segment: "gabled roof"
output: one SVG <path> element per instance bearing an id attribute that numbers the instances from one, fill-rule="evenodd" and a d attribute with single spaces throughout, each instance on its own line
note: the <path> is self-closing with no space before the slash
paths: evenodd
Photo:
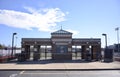
<path id="1" fill-rule="evenodd" d="M 65 30 L 60 29 L 60 30 L 50 33 L 52 34 L 72 34 L 72 33 Z"/>

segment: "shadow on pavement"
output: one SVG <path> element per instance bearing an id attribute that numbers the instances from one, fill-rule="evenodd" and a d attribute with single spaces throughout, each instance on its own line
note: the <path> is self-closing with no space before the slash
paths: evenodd
<path id="1" fill-rule="evenodd" d="M 24 64 L 44 64 L 57 63 L 87 63 L 92 62 L 94 61 L 90 61 L 80 60 L 58 60 L 60 61 L 56 60 L 46 59 L 48 60 L 41 60 L 35 61 L 29 60 L 27 61 L 19 62 L 16 60 L 11 61 L 7 62 L 6 63 L 6 64 L 9 63 Z"/>

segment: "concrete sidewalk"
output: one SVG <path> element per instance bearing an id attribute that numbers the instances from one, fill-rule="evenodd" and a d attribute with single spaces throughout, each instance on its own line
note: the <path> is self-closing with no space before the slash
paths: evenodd
<path id="1" fill-rule="evenodd" d="M 36 70 L 34 69 L 39 70 L 47 70 L 45 69 L 51 70 L 49 69 L 56 70 L 54 69 L 68 70 L 75 69 L 73 70 L 88 69 L 120 69 L 120 62 L 112 62 L 108 63 L 102 62 L 96 61 L 98 62 L 86 62 L 72 61 L 73 62 L 69 61 L 59 62 L 43 61 L 28 61 L 26 62 L 14 62 L 4 63 L 0 63 L 0 70 L 8 70 L 6 69 L 11 70 L 16 70 L 14 69 L 21 70 Z"/>

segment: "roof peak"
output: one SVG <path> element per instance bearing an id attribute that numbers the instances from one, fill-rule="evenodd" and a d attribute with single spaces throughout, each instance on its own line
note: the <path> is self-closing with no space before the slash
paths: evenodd
<path id="1" fill-rule="evenodd" d="M 61 29 L 51 33 L 52 34 L 72 34 L 72 33 L 62 29 L 61 27 Z"/>

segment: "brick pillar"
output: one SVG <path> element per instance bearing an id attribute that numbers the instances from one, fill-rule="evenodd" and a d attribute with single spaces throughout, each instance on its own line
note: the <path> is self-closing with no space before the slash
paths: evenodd
<path id="1" fill-rule="evenodd" d="M 25 57 L 25 46 L 26 45 L 22 44 L 21 49 L 21 54 L 18 55 L 18 61 L 20 61 L 21 62 L 26 60 Z"/>
<path id="2" fill-rule="evenodd" d="M 30 59 L 30 45 L 25 45 L 25 59 Z"/>
<path id="3" fill-rule="evenodd" d="M 65 59 L 72 60 L 72 46 L 71 42 L 68 46 L 68 51 L 66 55 L 67 58 Z"/>
<path id="4" fill-rule="evenodd" d="M 39 59 L 41 58 L 41 45 L 38 45 L 38 47 Z"/>
<path id="5" fill-rule="evenodd" d="M 70 53 L 71 55 L 72 51 L 72 45 L 70 43 L 68 46 L 68 53 Z"/>
<path id="6" fill-rule="evenodd" d="M 34 45 L 33 58 L 33 60 L 37 60 L 40 59 L 40 52 L 39 54 L 40 46 L 38 45 Z"/>
<path id="7" fill-rule="evenodd" d="M 84 54 L 85 50 L 85 46 L 82 46 L 81 57 L 83 59 L 85 59 L 85 55 Z"/>
<path id="8" fill-rule="evenodd" d="M 54 61 L 55 58 L 56 48 L 55 44 L 52 44 L 52 52 L 51 50 L 52 54 L 52 58 Z"/>
<path id="9" fill-rule="evenodd" d="M 87 48 L 89 48 L 89 46 L 88 45 L 84 45 L 83 44 L 82 49 L 81 55 L 82 59 L 86 59 L 87 57 L 88 51 L 87 53 Z"/>
<path id="10" fill-rule="evenodd" d="M 99 45 L 94 45 L 96 46 L 92 46 L 92 59 L 95 60 L 99 60 L 101 57 L 101 46 Z"/>
<path id="11" fill-rule="evenodd" d="M 45 59 L 47 59 L 47 45 L 45 45 Z"/>

